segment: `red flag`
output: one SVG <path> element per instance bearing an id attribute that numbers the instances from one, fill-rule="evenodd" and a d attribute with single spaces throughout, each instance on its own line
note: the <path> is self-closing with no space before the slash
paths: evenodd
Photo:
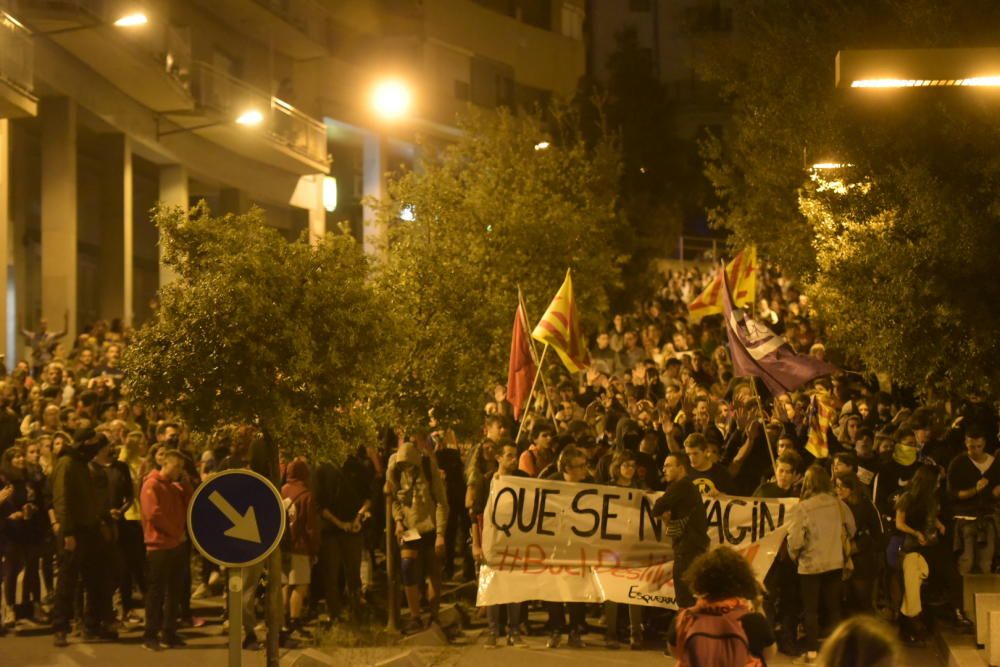
<path id="1" fill-rule="evenodd" d="M 526 317 L 522 304 L 519 303 L 515 316 L 512 337 L 506 395 L 508 401 L 512 405 L 515 419 L 519 420 L 525 404 L 529 397 L 536 372 L 536 365 L 533 358 L 530 339 L 527 332 Z"/>

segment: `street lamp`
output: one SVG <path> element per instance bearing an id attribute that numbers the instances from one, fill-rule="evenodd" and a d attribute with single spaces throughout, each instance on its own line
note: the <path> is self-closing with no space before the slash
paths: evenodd
<path id="1" fill-rule="evenodd" d="M 122 15 L 109 25 L 120 28 L 133 28 L 145 25 L 149 22 L 146 14 L 140 11 Z M 69 27 L 50 31 L 32 32 L 31 36 L 51 36 L 92 29 L 100 27 L 107 24 L 99 22 L 86 25 Z"/>
<path id="2" fill-rule="evenodd" d="M 249 127 L 258 126 L 263 120 L 263 115 L 258 109 L 249 109 L 240 114 L 235 120 L 237 124 Z"/>
<path id="3" fill-rule="evenodd" d="M 220 121 L 202 124 L 190 127 L 180 127 L 176 129 L 163 132 L 160 131 L 160 121 L 161 115 L 156 115 L 156 136 L 158 141 L 164 137 L 176 134 L 192 132 L 199 130 L 227 124 L 229 121 Z M 261 124 L 264 119 L 263 113 L 257 109 L 252 108 L 243 111 L 231 121 L 243 127 L 255 127 Z"/>
<path id="4" fill-rule="evenodd" d="M 392 79 L 377 83 L 371 93 L 371 105 L 376 114 L 383 119 L 391 121 L 398 120 L 406 115 L 410 111 L 412 104 L 412 95 L 408 85 L 398 80 Z"/>
<path id="5" fill-rule="evenodd" d="M 134 27 L 144 25 L 148 23 L 148 18 L 142 11 L 125 15 L 113 22 L 113 25 L 117 27 Z"/>

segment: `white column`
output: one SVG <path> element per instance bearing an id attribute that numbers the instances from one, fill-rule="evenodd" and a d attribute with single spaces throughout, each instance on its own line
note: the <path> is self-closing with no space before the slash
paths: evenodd
<path id="1" fill-rule="evenodd" d="M 366 200 L 370 198 L 380 201 L 386 197 L 386 171 L 388 167 L 386 149 L 386 140 L 377 133 L 369 133 L 365 135 L 363 146 L 363 195 Z M 365 253 L 372 256 L 381 254 L 381 242 L 385 231 L 378 222 L 376 208 L 365 202 L 363 210 L 363 245 Z"/>
<path id="2" fill-rule="evenodd" d="M 169 165 L 160 168 L 159 199 L 162 205 L 174 207 L 179 207 L 186 212 L 188 208 L 189 196 L 188 176 L 185 168 L 180 165 Z M 176 279 L 176 273 L 162 262 L 162 248 L 159 266 L 159 283 L 162 287 Z"/>
<path id="3" fill-rule="evenodd" d="M 311 245 L 315 245 L 325 236 L 326 230 L 326 211 L 324 203 L 323 185 L 324 187 L 325 174 L 319 173 L 313 175 L 314 182 L 313 197 L 312 205 L 308 208 L 309 214 L 308 220 L 309 228 L 309 241 Z"/>
<path id="4" fill-rule="evenodd" d="M 133 312 L 133 180 L 131 140 L 125 135 L 110 135 L 103 138 L 102 153 L 105 159 L 106 177 L 109 181 L 111 201 L 105 203 L 106 216 L 102 223 L 101 247 L 102 263 L 100 310 L 102 319 L 121 317 L 125 324 L 132 324 Z"/>
<path id="5" fill-rule="evenodd" d="M 8 324 L 9 305 L 7 300 L 8 268 L 12 263 L 12 248 L 10 243 L 11 219 L 10 199 L 11 195 L 10 166 L 10 120 L 0 118 L 0 321 L 3 333 L 0 337 L 0 351 L 6 358 L 8 369 L 12 368 L 13 359 L 9 355 L 14 351 L 10 344 L 17 344 L 9 340 L 12 331 Z M 15 321 L 13 336 L 17 335 Z"/>
<path id="6" fill-rule="evenodd" d="M 71 346 L 76 334 L 77 300 L 77 157 L 76 106 L 72 100 L 65 98 L 43 98 L 39 105 L 41 137 L 41 261 L 42 317 L 48 321 L 50 331 L 61 330 L 67 317 L 67 345 Z"/>

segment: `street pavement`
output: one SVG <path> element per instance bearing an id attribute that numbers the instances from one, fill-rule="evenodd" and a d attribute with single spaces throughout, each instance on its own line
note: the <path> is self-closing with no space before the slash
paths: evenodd
<path id="1" fill-rule="evenodd" d="M 120 643 L 82 643 L 74 639 L 68 648 L 54 649 L 50 633 L 25 636 L 8 635 L 0 640 L 0 667 L 225 667 L 227 660 L 226 640 L 221 625 L 210 625 L 203 628 L 183 630 L 181 634 L 189 642 L 187 647 L 154 652 L 142 648 L 140 630 L 125 633 Z M 486 649 L 479 645 L 481 630 L 464 632 L 463 644 L 446 647 L 416 648 L 411 650 L 421 658 L 421 664 L 451 667 L 508 667 L 522 663 L 524 667 L 531 665 L 606 667 L 656 665 L 669 667 L 675 662 L 656 650 L 633 651 L 625 649 L 615 651 L 604 649 L 597 634 L 587 637 L 591 645 L 584 649 L 544 649 L 545 637 L 529 637 L 530 648 L 508 648 Z M 358 666 L 375 664 L 407 649 L 390 646 L 377 648 L 282 650 L 282 667 L 320 667 L 317 652 L 325 654 L 330 665 Z M 907 649 L 898 665 L 902 667 L 927 667 L 946 664 L 936 643 L 930 641 L 930 647 L 918 650 Z M 247 667 L 265 667 L 265 653 L 243 651 L 243 664 Z M 792 664 L 791 658 L 781 655 L 768 665 L 782 667 Z"/>

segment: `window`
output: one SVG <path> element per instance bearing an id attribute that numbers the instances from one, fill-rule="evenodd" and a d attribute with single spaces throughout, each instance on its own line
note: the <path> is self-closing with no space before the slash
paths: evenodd
<path id="1" fill-rule="evenodd" d="M 457 100 L 468 101 L 470 97 L 470 86 L 469 82 L 458 80 L 454 80 L 454 95 Z"/>
<path id="2" fill-rule="evenodd" d="M 562 7 L 561 18 L 561 25 L 562 35 L 569 38 L 579 40 L 583 40 L 583 32 L 584 14 L 581 9 L 568 3 L 564 3 Z"/>
<path id="3" fill-rule="evenodd" d="M 651 8 L 652 0 L 629 0 L 629 10 L 633 12 L 648 12 Z"/>

